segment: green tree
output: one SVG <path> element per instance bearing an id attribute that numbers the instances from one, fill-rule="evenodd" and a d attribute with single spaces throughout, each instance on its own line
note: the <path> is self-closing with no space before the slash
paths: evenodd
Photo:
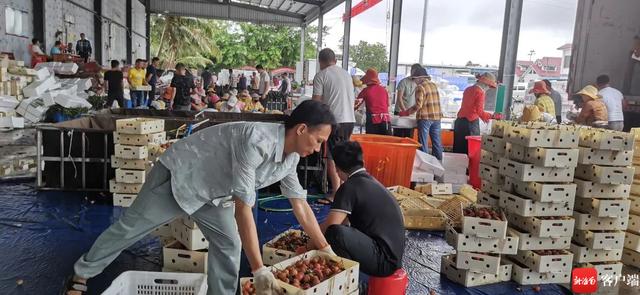
<path id="1" fill-rule="evenodd" d="M 183 62 L 190 66 L 198 66 L 202 67 L 212 63 L 211 58 L 220 56 L 220 52 L 219 48 L 211 36 L 218 34 L 220 30 L 219 26 L 215 23 L 208 20 L 193 18 L 170 16 L 161 16 L 152 16 L 151 23 L 151 52 L 165 63 L 165 66 L 172 67 L 178 62 Z"/>
<path id="2" fill-rule="evenodd" d="M 351 45 L 349 54 L 351 60 L 356 63 L 356 67 L 366 71 L 369 68 L 373 68 L 380 72 L 387 72 L 389 63 L 388 58 L 388 54 L 385 45 L 381 43 L 369 43 L 365 41 L 361 41 L 356 45 Z"/>

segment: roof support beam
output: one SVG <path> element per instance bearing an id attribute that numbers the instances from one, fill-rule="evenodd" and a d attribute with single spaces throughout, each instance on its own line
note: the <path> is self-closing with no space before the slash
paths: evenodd
<path id="1" fill-rule="evenodd" d="M 306 4 L 314 5 L 319 6 L 323 5 L 322 4 L 322 1 L 312 0 L 292 0 L 295 2 Z"/>
<path id="2" fill-rule="evenodd" d="M 502 82 L 503 86 L 505 87 L 504 108 L 504 114 L 508 120 L 510 117 L 510 110 L 512 102 L 513 89 L 519 40 L 519 36 L 523 4 L 523 0 L 507 0 L 506 3 L 503 25 L 503 33 L 500 58 L 499 68 L 497 80 Z"/>
<path id="3" fill-rule="evenodd" d="M 342 61 L 342 68 L 348 71 L 349 63 L 350 43 L 351 21 L 351 17 L 347 17 L 344 23 L 343 41 L 342 56 L 343 54 Z M 351 16 L 352 0 L 345 0 L 345 7 L 344 16 Z"/>
<path id="4" fill-rule="evenodd" d="M 391 33 L 391 44 L 390 48 L 389 69 L 389 75 L 388 84 L 390 92 L 395 97 L 396 89 L 396 81 L 398 62 L 399 50 L 399 46 L 401 26 L 402 7 L 403 1 L 401 0 L 392 0 L 393 2 L 392 24 Z"/>

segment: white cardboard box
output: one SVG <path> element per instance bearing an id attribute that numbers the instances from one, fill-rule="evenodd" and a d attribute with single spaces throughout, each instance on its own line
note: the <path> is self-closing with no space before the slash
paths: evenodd
<path id="1" fill-rule="evenodd" d="M 145 182 L 145 180 L 146 172 L 141 170 L 127 170 L 118 168 L 117 170 L 116 168 L 116 181 L 119 182 L 133 184 L 138 183 L 140 184 Z"/>
<path id="2" fill-rule="evenodd" d="M 579 150 L 578 164 L 589 165 L 622 166 L 631 166 L 633 159 L 633 151 L 624 151 L 602 150 L 584 147 L 580 147 Z"/>
<path id="3" fill-rule="evenodd" d="M 640 196 L 632 195 L 629 197 L 630 203 L 630 212 L 637 215 L 640 215 Z"/>
<path id="4" fill-rule="evenodd" d="M 582 198 L 578 198 L 575 202 L 575 209 L 583 213 L 588 213 L 594 216 L 601 217 L 611 217 L 628 216 L 631 202 L 629 199 L 608 199 Z"/>
<path id="5" fill-rule="evenodd" d="M 164 120 L 158 119 L 134 118 L 130 119 L 121 119 L 116 121 L 116 128 L 117 132 L 121 133 L 130 134 L 147 134 L 156 133 L 164 131 Z"/>
<path id="6" fill-rule="evenodd" d="M 554 283 L 558 284 L 571 283 L 571 272 L 556 272 L 542 273 L 536 272 L 526 266 L 521 264 L 516 261 L 512 261 L 512 267 L 513 271 L 512 280 L 522 285 L 530 285 L 547 284 Z"/>
<path id="7" fill-rule="evenodd" d="M 177 240 L 189 250 L 196 250 L 207 249 L 209 245 L 206 239 L 200 229 L 191 229 L 181 222 L 172 222 L 171 226 L 173 237 Z"/>
<path id="8" fill-rule="evenodd" d="M 627 230 L 637 234 L 640 234 L 640 216 L 634 214 L 630 214 L 629 217 Z"/>
<path id="9" fill-rule="evenodd" d="M 640 268 L 640 254 L 639 252 L 627 249 L 623 249 L 622 258 L 621 257 L 622 262 L 626 265 L 629 265 L 638 268 Z"/>
<path id="10" fill-rule="evenodd" d="M 578 165 L 575 171 L 575 176 L 578 178 L 591 181 L 595 183 L 608 184 L 632 184 L 634 179 L 635 167 L 612 167 L 596 165 Z"/>
<path id="11" fill-rule="evenodd" d="M 117 158 L 128 159 L 146 159 L 148 156 L 148 150 L 146 146 L 135 146 L 129 145 L 115 144 L 115 149 L 114 154 Z"/>
<path id="12" fill-rule="evenodd" d="M 503 158 L 500 163 L 500 173 L 505 176 L 513 178 L 517 180 L 528 182 L 532 181 L 557 183 L 562 182 L 572 182 L 574 175 L 574 168 L 560 168 L 540 167 L 530 164 L 521 163 Z"/>
<path id="13" fill-rule="evenodd" d="M 563 254 L 553 255 L 541 255 L 536 252 L 542 250 L 519 250 L 517 255 L 513 256 L 513 258 L 536 272 L 542 273 L 551 272 L 558 273 L 571 272 L 572 267 L 573 255 L 572 253 L 565 250 L 557 250 L 563 252 Z"/>
<path id="14" fill-rule="evenodd" d="M 482 137 L 482 149 L 488 151 L 495 153 L 499 155 L 505 155 L 506 153 L 506 141 L 502 138 L 492 136 L 484 135 Z"/>
<path id="15" fill-rule="evenodd" d="M 506 178 L 507 185 L 511 185 L 513 191 L 519 194 L 535 201 L 546 202 L 573 202 L 576 194 L 577 185 L 572 183 L 560 184 L 555 184 L 535 182 L 523 182 L 510 178 Z"/>
<path id="16" fill-rule="evenodd" d="M 136 170 L 149 170 L 151 165 L 150 166 L 150 161 L 149 161 L 145 159 L 125 159 L 119 158 L 112 154 L 111 159 L 111 167 L 114 168 L 118 168 Z"/>
<path id="17" fill-rule="evenodd" d="M 580 245 L 590 248 L 595 249 L 601 249 L 605 250 L 620 249 L 623 247 L 625 239 L 625 232 L 621 231 L 607 231 L 605 232 L 601 231 L 575 230 L 574 233 L 573 241 Z"/>
<path id="18" fill-rule="evenodd" d="M 604 150 L 615 150 L 619 151 L 626 150 L 633 150 L 635 138 L 634 134 L 631 133 L 600 129 L 591 128 L 593 129 L 582 129 L 580 135 L 580 146 Z"/>
<path id="19" fill-rule="evenodd" d="M 113 196 L 113 205 L 115 206 L 126 207 L 130 207 L 135 200 L 137 196 L 136 194 L 126 194 L 114 193 Z"/>
<path id="20" fill-rule="evenodd" d="M 488 253 L 507 254 L 517 254 L 518 238 L 513 236 L 507 236 L 506 239 L 492 238 L 484 238 L 473 235 L 459 233 L 455 228 L 448 224 L 445 229 L 445 238 L 446 242 L 458 251 L 471 251 Z"/>
<path id="21" fill-rule="evenodd" d="M 528 232 L 537 237 L 572 237 L 573 235 L 575 220 L 570 217 L 563 217 L 559 218 L 555 217 L 525 217 L 514 214 L 509 214 L 508 217 L 509 223 L 519 228 Z"/>
<path id="22" fill-rule="evenodd" d="M 154 230 L 151 234 L 153 236 L 155 236 L 165 238 L 169 238 L 174 239 L 172 234 L 171 227 L 170 223 L 165 223 L 167 224 L 164 224 L 155 229 Z"/>
<path id="23" fill-rule="evenodd" d="M 415 169 L 412 171 L 411 182 L 422 183 L 430 183 L 435 181 L 435 177 L 432 173 L 419 170 Z"/>
<path id="24" fill-rule="evenodd" d="M 638 252 L 640 252 L 640 235 L 630 232 L 626 232 L 625 235 L 624 244 L 624 248 L 632 250 Z"/>
<path id="25" fill-rule="evenodd" d="M 506 135 L 505 137 L 508 142 L 528 147 L 538 147 L 561 148 L 577 148 L 579 142 L 578 138 L 579 136 L 578 131 L 571 127 L 559 125 L 553 126 L 560 129 L 532 129 L 520 126 L 511 126 L 505 131 Z"/>
<path id="26" fill-rule="evenodd" d="M 296 252 L 279 249 L 271 247 L 270 245 L 289 233 L 296 232 L 300 234 L 304 233 L 301 230 L 290 229 L 278 235 L 266 243 L 262 245 L 262 257 L 264 265 L 272 265 L 276 264 L 293 257 L 297 256 Z"/>
<path id="27" fill-rule="evenodd" d="M 508 157 L 517 161 L 537 165 L 535 166 L 564 168 L 569 167 L 574 167 L 577 165 L 578 153 L 578 149 L 561 149 L 537 147 L 532 147 L 530 148 L 515 144 L 509 144 L 508 149 Z"/>
<path id="28" fill-rule="evenodd" d="M 500 254 L 487 254 L 470 252 L 458 251 L 456 255 L 456 268 L 468 270 L 479 273 L 498 275 L 500 268 Z"/>
<path id="29" fill-rule="evenodd" d="M 631 185 L 627 184 L 604 184 L 596 183 L 586 180 L 582 180 L 575 177 L 574 182 L 577 186 L 576 196 L 582 198 L 616 199 L 623 199 L 628 197 L 631 191 Z"/>
<path id="30" fill-rule="evenodd" d="M 481 150 L 481 156 L 480 163 L 495 167 L 499 167 L 499 160 L 501 157 L 501 155 L 499 155 L 490 151 L 485 150 Z"/>
<path id="31" fill-rule="evenodd" d="M 177 241 L 175 241 L 163 247 L 163 267 L 173 270 L 195 273 L 207 273 L 208 253 L 207 249 L 197 250 L 189 250 Z"/>
<path id="32" fill-rule="evenodd" d="M 479 168 L 480 170 L 480 178 L 488 182 L 494 183 L 498 184 L 501 183 L 500 173 L 500 169 L 495 167 L 490 166 L 485 164 L 480 164 Z"/>
<path id="33" fill-rule="evenodd" d="M 518 250 L 546 250 L 567 249 L 570 247 L 571 241 L 571 237 L 538 237 L 526 232 L 522 232 L 514 228 L 509 227 L 508 234 L 518 237 L 519 244 L 518 245 Z"/>
<path id="34" fill-rule="evenodd" d="M 586 247 L 573 244 L 571 246 L 571 251 L 574 255 L 573 259 L 574 263 L 583 263 L 600 262 L 619 261 L 622 257 L 622 249 L 605 250 L 601 249 L 593 249 Z"/>
<path id="35" fill-rule="evenodd" d="M 141 189 L 143 184 L 139 184 L 121 183 L 116 182 L 115 179 L 111 179 L 113 180 L 110 180 L 110 187 L 109 191 L 112 193 L 125 194 L 135 194 L 139 193 Z"/>
<path id="36" fill-rule="evenodd" d="M 482 181 L 481 189 L 482 191 L 494 196 L 498 197 L 503 186 L 502 185 L 490 182 L 484 181 L 483 183 Z"/>
<path id="37" fill-rule="evenodd" d="M 421 185 L 419 191 L 427 195 L 448 195 L 452 194 L 452 185 L 449 183 L 431 183 L 429 184 Z"/>
<path id="38" fill-rule="evenodd" d="M 576 267 L 587 268 L 595 268 L 597 271 L 598 277 L 601 278 L 605 277 L 614 278 L 621 276 L 622 274 L 623 263 L 619 262 L 594 262 L 592 263 L 577 264 Z"/>
<path id="39" fill-rule="evenodd" d="M 24 128 L 24 118 L 20 117 L 10 116 L 8 117 L 0 117 L 0 128 L 6 128 L 10 129 L 19 128 Z"/>
<path id="40" fill-rule="evenodd" d="M 571 202 L 556 203 L 548 202 L 539 202 L 524 198 L 502 191 L 500 195 L 500 204 L 506 211 L 514 213 L 521 216 L 529 217 L 538 216 L 536 217 L 545 216 L 567 216 L 572 214 L 573 208 L 573 203 Z"/>
<path id="41" fill-rule="evenodd" d="M 466 287 L 472 287 L 497 283 L 511 280 L 510 279 L 512 269 L 511 264 L 504 264 L 500 266 L 500 270 L 498 275 L 476 273 L 471 271 L 458 269 L 455 266 L 455 255 L 443 255 L 441 259 L 441 274 L 443 274 L 449 279 Z"/>
<path id="42" fill-rule="evenodd" d="M 114 139 L 114 143 L 119 144 L 137 146 L 144 146 L 148 144 L 162 144 L 166 142 L 166 132 L 162 132 L 147 134 L 125 134 L 117 132 L 113 132 Z"/>
<path id="43" fill-rule="evenodd" d="M 586 213 L 582 213 L 575 211 L 573 215 L 575 219 L 576 225 L 576 229 L 585 230 L 626 230 L 627 226 L 628 216 L 612 218 L 613 217 L 599 217 L 591 215 Z"/>
<path id="44" fill-rule="evenodd" d="M 494 238 L 506 239 L 507 223 L 504 213 L 500 213 L 504 220 L 497 220 L 487 219 L 475 217 L 463 216 L 462 221 L 462 233 L 464 234 L 475 235 L 479 237 Z"/>
<path id="45" fill-rule="evenodd" d="M 479 192 L 478 194 L 478 198 L 477 203 L 483 205 L 489 206 L 495 208 L 501 207 L 500 206 L 499 197 L 494 196 L 488 193 L 483 192 Z"/>

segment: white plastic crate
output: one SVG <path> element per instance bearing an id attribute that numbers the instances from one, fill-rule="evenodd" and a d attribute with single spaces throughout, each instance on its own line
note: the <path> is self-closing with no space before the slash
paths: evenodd
<path id="1" fill-rule="evenodd" d="M 584 213 L 588 213 L 594 216 L 601 217 L 613 217 L 628 216 L 631 202 L 629 199 L 602 199 L 588 198 L 577 198 L 575 204 L 575 210 Z"/>
<path id="2" fill-rule="evenodd" d="M 503 185 L 489 182 L 483 181 L 481 187 L 481 191 L 497 197 L 502 189 Z"/>
<path id="3" fill-rule="evenodd" d="M 621 261 L 626 265 L 632 266 L 638 268 L 640 268 L 640 254 L 639 252 L 628 249 L 623 249 L 623 251 Z"/>
<path id="4" fill-rule="evenodd" d="M 297 232 L 298 234 L 302 234 L 302 231 L 293 229 L 290 229 L 278 235 L 266 243 L 262 247 L 262 257 L 264 265 L 273 265 L 293 257 L 297 256 L 296 252 L 279 249 L 274 248 L 267 245 L 275 242 L 284 236 L 290 233 Z"/>
<path id="5" fill-rule="evenodd" d="M 417 186 L 416 189 L 417 190 L 423 193 L 427 195 L 450 195 L 454 192 L 452 192 L 452 187 L 451 183 L 431 183 L 429 184 L 421 185 L 419 190 Z"/>
<path id="6" fill-rule="evenodd" d="M 484 135 L 482 137 L 482 149 L 488 151 L 495 153 L 499 155 L 505 155 L 506 153 L 506 141 L 502 138 L 492 136 Z"/>
<path id="7" fill-rule="evenodd" d="M 141 184 L 145 182 L 146 172 L 147 171 L 139 170 L 127 170 L 118 168 L 117 170 L 116 168 L 116 180 L 117 182 L 133 184 Z"/>
<path id="8" fill-rule="evenodd" d="M 207 262 L 208 251 L 205 249 L 194 251 L 186 249 L 180 242 L 175 241 L 163 247 L 163 267 L 169 269 L 183 272 L 202 273 L 207 273 L 207 268 L 208 260 Z"/>
<path id="9" fill-rule="evenodd" d="M 542 273 L 536 272 L 524 265 L 516 261 L 512 261 L 512 279 L 516 282 L 521 285 L 528 285 L 549 284 L 553 283 L 560 284 L 571 283 L 571 271 L 563 272 L 556 272 Z"/>
<path id="10" fill-rule="evenodd" d="M 624 248 L 632 250 L 638 252 L 640 252 L 640 235 L 630 232 L 625 232 Z"/>
<path id="11" fill-rule="evenodd" d="M 500 254 L 488 254 L 469 252 L 461 251 L 457 251 L 456 258 L 456 268 L 460 270 L 468 270 L 479 273 L 488 274 L 498 275 L 500 268 Z"/>
<path id="12" fill-rule="evenodd" d="M 632 195 L 629 198 L 630 206 L 629 211 L 634 214 L 639 215 L 640 215 L 640 196 Z"/>
<path id="13" fill-rule="evenodd" d="M 590 165 L 592 164 L 596 165 L 615 166 L 631 166 L 633 159 L 633 151 L 622 151 L 602 150 L 584 147 L 580 147 L 579 150 L 578 164 Z"/>
<path id="14" fill-rule="evenodd" d="M 506 239 L 507 223 L 504 213 L 500 212 L 503 220 L 499 220 L 487 219 L 475 217 L 463 216 L 462 219 L 462 234 L 475 235 L 479 237 L 492 238 Z"/>
<path id="15" fill-rule="evenodd" d="M 111 159 L 111 168 L 118 168 L 134 170 L 149 170 L 151 166 L 149 160 L 145 159 L 125 159 L 119 158 L 112 154 Z"/>
<path id="16" fill-rule="evenodd" d="M 575 220 L 570 217 L 525 217 L 514 214 L 509 214 L 508 217 L 509 223 L 537 237 L 551 237 L 555 238 L 562 237 L 572 237 L 574 228 Z"/>
<path id="17" fill-rule="evenodd" d="M 631 190 L 631 185 L 625 184 L 603 184 L 591 182 L 592 181 L 577 179 L 577 178 L 573 182 L 577 185 L 576 196 L 580 198 L 588 198 L 611 199 L 623 199 L 629 197 Z"/>
<path id="18" fill-rule="evenodd" d="M 113 205 L 115 206 L 126 207 L 130 207 L 135 200 L 137 196 L 136 194 L 124 194 L 114 193 L 113 196 Z"/>
<path id="19" fill-rule="evenodd" d="M 511 187 L 513 191 L 532 200 L 542 202 L 573 202 L 576 194 L 576 184 L 571 183 L 561 184 L 557 184 L 533 182 L 523 182 L 510 178 L 506 178 L 505 182 Z"/>
<path id="20" fill-rule="evenodd" d="M 208 248 L 209 244 L 205 237 L 200 229 L 191 229 L 181 222 L 172 222 L 171 225 L 172 233 L 173 237 L 177 240 L 189 250 L 199 250 Z"/>
<path id="21" fill-rule="evenodd" d="M 504 208 L 506 211 L 514 213 L 521 216 L 530 217 L 534 216 L 538 217 L 547 216 L 567 216 L 572 214 L 573 208 L 573 203 L 571 202 L 556 203 L 550 202 L 539 202 L 524 198 L 502 191 L 500 195 L 500 207 Z"/>
<path id="22" fill-rule="evenodd" d="M 559 125 L 554 126 L 554 128 L 563 128 L 561 129 L 532 129 L 520 126 L 511 126 L 507 129 L 505 138 L 508 142 L 528 147 L 538 147 L 561 148 L 578 148 L 579 138 L 578 131 L 570 127 Z"/>
<path id="23" fill-rule="evenodd" d="M 571 251 L 574 255 L 573 259 L 574 263 L 581 263 L 602 262 L 619 261 L 622 256 L 622 249 L 614 249 L 610 250 L 598 249 L 593 249 L 575 244 L 571 244 Z"/>
<path id="24" fill-rule="evenodd" d="M 605 150 L 614 150 L 618 151 L 627 150 L 631 151 L 633 148 L 635 139 L 634 134 L 630 133 L 601 129 L 581 129 L 579 146 Z"/>
<path id="25" fill-rule="evenodd" d="M 578 165 L 575 171 L 575 176 L 578 178 L 591 181 L 595 183 L 608 184 L 632 184 L 633 182 L 635 170 L 634 167 L 612 167 L 596 165 Z"/>
<path id="26" fill-rule="evenodd" d="M 640 234 L 640 216 L 633 214 L 632 213 L 629 217 L 627 230 L 632 232 Z"/>
<path id="27" fill-rule="evenodd" d="M 503 158 L 500 163 L 500 173 L 505 176 L 513 178 L 517 180 L 528 182 L 532 181 L 543 182 L 550 182 L 554 183 L 563 182 L 573 182 L 575 168 L 561 168 L 541 167 L 530 164 L 521 163 Z"/>
<path id="28" fill-rule="evenodd" d="M 499 167 L 499 159 L 500 159 L 502 155 L 489 151 L 483 149 L 482 151 L 481 149 L 481 156 L 480 163 L 495 167 Z"/>
<path id="29" fill-rule="evenodd" d="M 306 260 L 315 257 L 321 257 L 333 260 L 343 264 L 345 270 L 340 273 L 333 276 L 310 289 L 303 290 L 292 285 L 279 281 L 278 282 L 280 286 L 284 289 L 285 294 L 310 295 L 320 294 L 329 295 L 339 295 L 347 293 L 348 294 L 358 289 L 359 277 L 359 263 L 354 261 L 339 257 L 330 255 L 323 252 L 314 250 L 305 253 L 305 254 L 288 259 L 272 266 L 272 269 L 284 269 L 300 260 Z"/>
<path id="30" fill-rule="evenodd" d="M 478 195 L 477 203 L 483 205 L 489 206 L 495 208 L 501 207 L 500 206 L 499 197 L 491 195 L 491 194 L 483 192 L 479 192 Z"/>
<path id="31" fill-rule="evenodd" d="M 148 151 L 146 146 L 137 146 L 129 145 L 115 144 L 115 149 L 114 154 L 117 158 L 128 159 L 147 159 L 148 155 Z"/>
<path id="32" fill-rule="evenodd" d="M 157 295 L 165 295 L 169 294 L 176 295 L 206 295 L 207 291 L 207 282 L 205 274 L 171 273 L 135 271 L 126 271 L 119 275 L 101 295 L 130 295 L 134 294 Z"/>
<path id="33" fill-rule="evenodd" d="M 573 241 L 578 244 L 589 248 L 596 249 L 612 250 L 613 249 L 620 249 L 624 246 L 625 236 L 625 232 L 621 231 L 599 231 L 579 230 L 575 230 L 574 233 Z"/>
<path id="34" fill-rule="evenodd" d="M 530 233 L 522 232 L 514 228 L 509 228 L 508 233 L 513 236 L 518 237 L 518 250 L 546 250 L 567 249 L 570 247 L 571 241 L 571 237 L 543 237 L 543 238 L 535 236 Z"/>
<path id="35" fill-rule="evenodd" d="M 505 238 L 507 239 L 491 238 L 484 238 L 466 234 L 459 233 L 455 228 L 448 224 L 445 229 L 445 238 L 446 242 L 458 251 L 471 251 L 488 253 L 509 254 L 517 254 L 518 238 L 510 235 Z"/>
<path id="36" fill-rule="evenodd" d="M 519 250 L 517 255 L 512 256 L 514 259 L 536 272 L 543 273 L 549 272 L 558 273 L 571 272 L 572 267 L 573 253 L 561 249 L 556 251 L 561 251 L 563 254 L 551 255 L 541 255 L 535 252 L 544 250 Z"/>
<path id="37" fill-rule="evenodd" d="M 138 183 L 131 184 L 129 183 L 119 183 L 114 180 L 116 179 L 112 179 L 111 181 L 110 179 L 110 190 L 108 190 L 112 193 L 127 194 L 135 194 L 139 193 L 143 185 L 144 184 Z"/>
<path id="38" fill-rule="evenodd" d="M 443 255 L 441 259 L 441 274 L 443 274 L 449 279 L 466 287 L 472 287 L 491 284 L 508 281 L 510 280 L 512 268 L 510 264 L 501 264 L 499 273 L 497 275 L 489 274 L 484 274 L 456 268 L 455 261 L 455 255 Z"/>
<path id="39" fill-rule="evenodd" d="M 127 134 L 149 134 L 156 133 L 164 131 L 164 120 L 159 119 L 137 118 L 130 119 L 121 119 L 116 121 L 116 128 L 117 132 Z"/>
<path id="40" fill-rule="evenodd" d="M 500 169 L 499 168 L 484 164 L 480 164 L 479 166 L 480 172 L 480 178 L 484 181 L 498 184 L 501 183 L 500 173 Z"/>
<path id="41" fill-rule="evenodd" d="M 626 230 L 627 228 L 628 216 L 620 217 L 599 217 L 591 215 L 586 213 L 582 213 L 575 211 L 573 215 L 575 219 L 575 228 L 582 230 Z"/>
<path id="42" fill-rule="evenodd" d="M 114 143 L 118 144 L 138 146 L 144 146 L 148 144 L 162 144 L 166 142 L 166 132 L 162 131 L 162 132 L 146 134 L 128 134 L 116 132 L 113 133 L 114 139 Z"/>
<path id="43" fill-rule="evenodd" d="M 578 155 L 578 149 L 560 149 L 537 147 L 526 147 L 515 144 L 509 144 L 507 149 L 509 158 L 517 161 L 537 165 L 535 166 L 564 168 L 569 167 L 574 167 L 577 165 Z"/>

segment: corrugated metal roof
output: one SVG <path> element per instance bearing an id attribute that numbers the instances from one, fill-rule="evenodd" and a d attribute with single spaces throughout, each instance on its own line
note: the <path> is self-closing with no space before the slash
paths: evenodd
<path id="1" fill-rule="evenodd" d="M 324 12 L 328 11 L 344 1 L 345 0 L 154 0 L 150 2 L 150 11 L 153 13 L 219 19 L 260 23 L 299 26 L 303 26 L 311 22 L 317 18 L 321 10 Z"/>

